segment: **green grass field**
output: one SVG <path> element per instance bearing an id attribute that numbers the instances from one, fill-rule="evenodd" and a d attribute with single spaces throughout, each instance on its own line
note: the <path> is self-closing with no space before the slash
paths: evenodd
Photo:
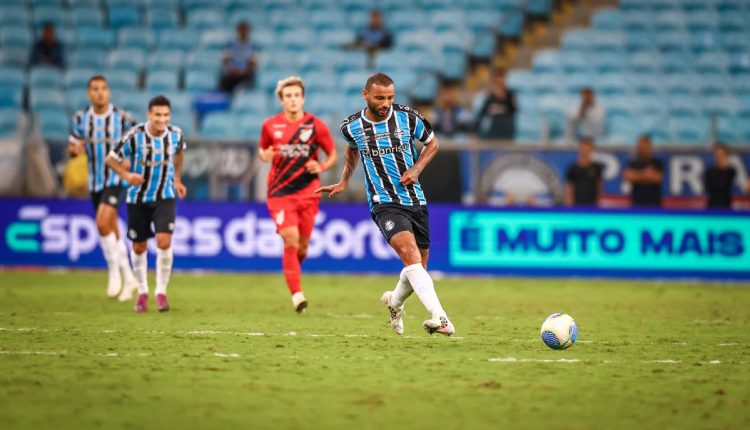
<path id="1" fill-rule="evenodd" d="M 311 308 L 305 315 L 294 314 L 281 276 L 174 274 L 170 287 L 171 313 L 133 314 L 131 305 L 104 299 L 104 273 L 40 273 L 0 272 L 0 427 L 4 429 L 171 428 L 448 429 L 553 428 L 586 429 L 750 429 L 750 286 L 609 281 L 504 279 L 448 279 L 437 282 L 439 295 L 457 328 L 455 337 L 429 336 L 420 329 L 426 313 L 414 295 L 407 303 L 406 334 L 400 338 L 389 330 L 386 311 L 379 301 L 381 292 L 392 287 L 394 277 L 307 276 L 304 280 Z M 555 310 L 572 314 L 580 325 L 579 343 L 564 351 L 551 351 L 539 339 L 539 324 Z"/>

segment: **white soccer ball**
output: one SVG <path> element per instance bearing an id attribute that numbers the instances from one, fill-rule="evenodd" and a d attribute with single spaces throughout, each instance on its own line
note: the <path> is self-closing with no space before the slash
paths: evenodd
<path id="1" fill-rule="evenodd" d="M 577 325 L 574 319 L 569 315 L 562 313 L 555 313 L 546 318 L 541 327 L 541 336 L 544 343 L 549 347 L 553 349 L 566 349 L 573 345 L 576 341 L 578 333 Z"/>

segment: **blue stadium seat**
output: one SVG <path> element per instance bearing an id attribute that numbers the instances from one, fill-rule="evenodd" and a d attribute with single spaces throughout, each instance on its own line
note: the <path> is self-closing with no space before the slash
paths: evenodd
<path id="1" fill-rule="evenodd" d="M 281 49 L 299 51 L 303 51 L 308 49 L 315 44 L 315 40 L 316 36 L 314 32 L 306 29 L 297 29 L 293 31 L 286 31 L 280 34 L 278 40 Z"/>
<path id="2" fill-rule="evenodd" d="M 530 114 L 522 113 L 518 115 L 517 114 L 515 119 L 516 125 L 514 138 L 521 143 L 528 143 L 530 142 L 537 143 L 541 140 L 542 118 L 541 114 Z"/>
<path id="3" fill-rule="evenodd" d="M 636 116 L 638 112 L 634 107 L 633 102 L 633 97 L 622 95 L 608 95 L 602 94 L 597 96 L 599 101 L 606 109 L 606 113 L 607 117 L 626 116 Z"/>
<path id="4" fill-rule="evenodd" d="M 668 12 L 657 13 L 654 20 L 658 23 L 655 29 L 660 32 L 683 31 L 686 29 L 686 18 L 684 14 L 680 12 L 666 11 Z"/>
<path id="5" fill-rule="evenodd" d="M 200 48 L 213 50 L 216 49 L 225 49 L 230 41 L 234 40 L 234 31 L 227 29 L 216 29 L 212 30 L 207 30 L 202 33 L 200 39 Z"/>
<path id="6" fill-rule="evenodd" d="M 592 22 L 593 28 L 599 30 L 619 30 L 624 27 L 624 23 L 622 13 L 616 9 L 600 9 L 594 16 Z"/>
<path id="7" fill-rule="evenodd" d="M 669 32 L 662 32 L 656 33 L 656 46 L 663 52 L 688 51 L 688 40 L 687 33 L 678 31 L 671 31 Z"/>
<path id="8" fill-rule="evenodd" d="M 146 78 L 146 91 L 153 93 L 168 93 L 179 90 L 179 73 L 174 70 L 159 70 L 161 71 L 150 72 Z"/>
<path id="9" fill-rule="evenodd" d="M 149 72 L 160 71 L 164 70 L 169 71 L 178 71 L 182 70 L 185 62 L 185 54 L 180 50 L 159 50 L 150 55 L 147 62 Z"/>
<path id="10" fill-rule="evenodd" d="M 116 102 L 119 106 L 133 114 L 139 121 L 145 121 L 148 104 L 151 98 L 150 94 L 146 92 L 134 92 L 129 94 L 121 100 Z"/>
<path id="11" fill-rule="evenodd" d="M 671 74 L 664 75 L 664 86 L 669 95 L 676 95 L 693 96 L 698 93 L 700 85 L 700 77 L 690 73 L 675 73 Z"/>
<path id="12" fill-rule="evenodd" d="M 194 138 L 196 134 L 195 120 L 193 112 L 173 112 L 171 115 L 170 123 L 177 126 L 181 128 L 183 132 L 183 136 L 188 139 Z"/>
<path id="13" fill-rule="evenodd" d="M 155 30 L 172 29 L 176 29 L 179 24 L 178 14 L 175 8 L 169 8 L 162 5 L 158 5 L 153 8 L 147 8 L 145 12 L 145 17 L 144 21 L 147 27 Z"/>
<path id="14" fill-rule="evenodd" d="M 62 27 L 65 23 L 65 19 L 63 9 L 59 7 L 53 7 L 48 6 L 44 7 L 37 7 L 33 9 L 33 20 L 34 28 L 40 28 L 46 24 L 49 23 L 53 24 L 56 28 Z"/>
<path id="15" fill-rule="evenodd" d="M 7 67 L 0 67 L 0 81 L 3 86 L 15 87 L 21 89 L 25 87 L 26 81 L 26 74 L 23 68 Z"/>
<path id="16" fill-rule="evenodd" d="M 646 11 L 651 9 L 651 0 L 620 0 L 620 8 L 625 11 Z"/>
<path id="17" fill-rule="evenodd" d="M 477 35 L 470 48 L 470 54 L 472 58 L 482 60 L 489 60 L 494 55 L 496 48 L 496 36 L 492 33 L 488 32 L 483 34 Z"/>
<path id="18" fill-rule="evenodd" d="M 534 74 L 530 71 L 515 70 L 508 73 L 507 78 L 507 83 L 508 87 L 520 94 L 528 93 L 530 94 L 535 92 L 535 87 L 536 79 Z"/>
<path id="19" fill-rule="evenodd" d="M 30 51 L 34 42 L 33 36 L 27 27 L 10 24 L 8 25 L 4 25 L 0 30 L 0 49 L 13 48 L 29 50 Z"/>
<path id="20" fill-rule="evenodd" d="M 21 116 L 23 115 L 21 109 L 9 108 L 0 108 L 0 138 L 6 138 L 20 132 L 19 125 L 22 124 Z"/>
<path id="21" fill-rule="evenodd" d="M 185 76 L 185 90 L 191 93 L 213 91 L 217 90 L 218 82 L 217 75 L 209 71 L 201 70 L 188 69 Z"/>
<path id="22" fill-rule="evenodd" d="M 349 71 L 359 71 L 363 70 L 367 68 L 367 56 L 364 52 L 360 51 L 345 51 L 341 56 L 339 64 L 336 65 L 336 69 L 339 73 Z"/>
<path id="23" fill-rule="evenodd" d="M 747 75 L 750 74 L 750 52 L 742 52 L 733 54 L 730 61 L 729 71 L 734 74 L 743 74 Z"/>
<path id="24" fill-rule="evenodd" d="M 79 8 L 96 8 L 100 7 L 100 0 L 68 0 L 69 5 L 74 9 Z"/>
<path id="25" fill-rule="evenodd" d="M 692 51 L 696 53 L 709 52 L 721 49 L 721 42 L 718 32 L 700 31 L 698 32 L 691 32 L 689 44 Z"/>
<path id="26" fill-rule="evenodd" d="M 232 112 L 241 114 L 250 113 L 264 115 L 269 113 L 268 99 L 267 95 L 259 91 L 254 91 L 252 92 L 240 92 L 236 94 L 232 102 L 231 108 Z M 310 100 L 309 94 L 305 94 L 307 100 L 305 104 L 306 108 L 309 107 Z M 311 87 L 306 79 L 306 86 Z"/>
<path id="27" fill-rule="evenodd" d="M 698 82 L 698 87 L 699 93 L 705 96 L 719 95 L 723 95 L 731 92 L 731 82 L 727 75 L 723 73 L 705 73 L 700 76 L 700 80 Z"/>
<path id="28" fill-rule="evenodd" d="M 298 70 L 300 67 L 302 58 L 297 51 L 280 50 L 270 55 L 264 55 L 261 59 L 259 66 L 261 70 L 266 71 L 291 70 Z"/>
<path id="29" fill-rule="evenodd" d="M 197 9 L 210 8 L 221 5 L 222 6 L 223 1 L 207 0 L 180 0 L 180 4 L 185 10 L 189 11 L 193 9 Z"/>
<path id="30" fill-rule="evenodd" d="M 627 67 L 629 71 L 637 73 L 660 73 L 663 68 L 662 60 L 663 56 L 658 53 L 645 51 L 646 52 L 639 52 L 632 54 L 627 57 Z"/>
<path id="31" fill-rule="evenodd" d="M 343 29 L 341 30 L 329 30 L 318 32 L 316 44 L 329 49 L 338 49 L 343 45 L 354 41 L 356 36 L 354 32 L 347 29 Z"/>
<path id="32" fill-rule="evenodd" d="M 747 35 L 747 33 L 741 32 L 734 32 L 730 33 L 725 33 L 721 35 L 721 44 L 724 49 L 732 53 L 741 53 L 750 51 L 750 39 Z"/>
<path id="33" fill-rule="evenodd" d="M 35 112 L 46 110 L 52 110 L 56 109 L 61 110 L 65 110 L 66 104 L 65 96 L 63 92 L 50 89 L 42 89 L 30 92 L 30 109 Z"/>
<path id="34" fill-rule="evenodd" d="M 503 16 L 499 25 L 498 32 L 501 36 L 513 38 L 517 38 L 520 37 L 523 27 L 525 18 L 523 14 L 520 10 L 512 10 Z"/>
<path id="35" fill-rule="evenodd" d="M 31 71 L 29 77 L 29 86 L 32 91 L 39 91 L 47 89 L 54 90 L 60 90 L 63 86 L 63 74 L 59 68 L 47 67 L 42 66 L 40 67 L 34 67 Z"/>
<path id="36" fill-rule="evenodd" d="M 325 71 L 314 71 L 304 74 L 304 79 L 306 86 L 314 90 L 329 93 L 334 93 L 337 86 L 335 79 L 332 79 L 331 72 Z"/>
<path id="37" fill-rule="evenodd" d="M 4 48 L 0 50 L 0 67 L 26 67 L 29 61 L 29 50 L 22 48 Z"/>
<path id="38" fill-rule="evenodd" d="M 192 114 L 193 110 L 193 95 L 185 91 L 179 91 L 177 92 L 171 92 L 168 94 L 171 104 L 171 109 L 173 113 L 185 113 Z"/>
<path id="39" fill-rule="evenodd" d="M 561 51 L 554 49 L 548 49 L 539 51 L 535 54 L 532 62 L 534 73 L 559 73 L 563 70 L 562 63 L 565 56 Z"/>
<path id="40" fill-rule="evenodd" d="M 327 30 L 338 30 L 347 25 L 347 15 L 340 9 L 333 8 L 331 9 L 313 9 L 309 16 L 309 22 L 316 31 Z M 389 27 L 393 25 L 389 20 L 387 20 Z"/>
<path id="41" fill-rule="evenodd" d="M 595 70 L 599 73 L 606 73 L 619 72 L 624 69 L 625 63 L 622 53 L 606 49 L 600 49 L 596 55 L 591 55 L 590 61 L 593 68 Z"/>
<path id="42" fill-rule="evenodd" d="M 455 81 L 461 80 L 466 74 L 466 57 L 465 53 L 459 52 L 451 52 L 443 56 L 443 61 L 437 64 L 441 64 L 436 71 L 445 79 Z"/>
<path id="43" fill-rule="evenodd" d="M 625 49 L 625 40 L 622 33 L 618 31 L 603 31 L 589 30 L 588 35 L 592 40 L 592 46 L 595 50 L 611 52 L 619 52 Z"/>
<path id="44" fill-rule="evenodd" d="M 629 89 L 625 75 L 618 73 L 613 73 L 611 74 L 603 75 L 592 84 L 597 93 L 604 95 L 623 95 L 627 93 Z"/>
<path id="45" fill-rule="evenodd" d="M 562 82 L 565 88 L 565 93 L 573 95 L 578 95 L 584 87 L 590 87 L 597 78 L 597 75 L 585 72 L 580 72 L 578 73 L 566 74 L 558 77 Z"/>
<path id="46" fill-rule="evenodd" d="M 138 49 L 124 48 L 126 49 L 119 49 L 112 51 L 109 55 L 108 60 L 109 68 L 113 69 L 124 70 L 140 73 L 144 69 L 146 57 L 144 53 Z"/>
<path id="47" fill-rule="evenodd" d="M 260 138 L 262 127 L 263 122 L 266 117 L 259 115 L 252 114 L 243 116 L 243 121 L 240 125 L 240 135 L 241 139 L 245 140 L 249 139 L 256 140 Z"/>
<path id="48" fill-rule="evenodd" d="M 704 73 L 725 73 L 729 70 L 730 58 L 728 54 L 721 52 L 712 52 L 708 53 L 704 53 L 698 56 L 695 60 L 694 69 L 699 72 Z"/>
<path id="49" fill-rule="evenodd" d="M 109 8 L 109 26 L 115 29 L 118 29 L 128 27 L 137 27 L 140 23 L 141 17 L 138 8 L 130 6 L 118 6 Z"/>
<path id="50" fill-rule="evenodd" d="M 23 92 L 22 88 L 17 87 L 4 84 L 5 83 L 0 83 L 0 108 L 21 108 L 23 100 Z"/>
<path id="51" fill-rule="evenodd" d="M 669 113 L 672 118 L 697 118 L 702 117 L 701 108 L 693 101 L 695 101 L 694 97 L 687 95 L 674 95 L 668 98 Z"/>
<path id="52" fill-rule="evenodd" d="M 439 88 L 439 83 L 436 75 L 431 75 L 422 76 L 412 88 L 408 92 L 411 100 L 423 102 L 431 102 L 436 99 Z M 400 89 L 404 87 L 403 80 L 401 80 L 400 83 L 395 81 L 397 85 L 401 85 Z M 360 87 L 364 87 L 364 83 Z"/>
<path id="53" fill-rule="evenodd" d="M 740 103 L 733 95 L 721 95 L 717 96 L 710 96 L 703 99 L 701 104 L 704 115 L 708 117 L 726 118 L 738 116 L 737 115 L 740 109 Z"/>
<path id="54" fill-rule="evenodd" d="M 641 96 L 653 94 L 661 94 L 665 89 L 664 81 L 661 75 L 650 73 L 631 73 L 628 78 L 628 82 L 632 93 Z"/>
<path id="55" fill-rule="evenodd" d="M 153 50 L 156 44 L 156 34 L 152 31 L 142 28 L 122 28 L 118 34 L 117 43 L 119 48 L 137 49 L 140 50 L 145 54 Z"/>
<path id="56" fill-rule="evenodd" d="M 76 49 L 87 48 L 95 48 L 107 50 L 114 46 L 115 39 L 115 35 L 111 30 L 92 28 L 83 28 L 79 29 L 76 29 L 75 38 Z"/>
<path id="57" fill-rule="evenodd" d="M 75 49 L 69 57 L 67 61 L 69 65 L 76 67 L 87 68 L 99 70 L 103 70 L 106 66 L 106 62 L 107 56 L 105 51 L 101 49 L 93 49 L 89 48 L 87 49 Z"/>
<path id="58" fill-rule="evenodd" d="M 686 23 L 687 27 L 690 31 L 715 31 L 719 26 L 719 14 L 702 11 L 701 12 L 691 13 L 687 15 Z"/>
<path id="59" fill-rule="evenodd" d="M 67 104 L 67 112 L 72 116 L 73 112 L 87 108 L 90 104 L 87 93 L 85 87 L 84 88 L 78 89 L 74 91 L 69 91 L 66 96 Z"/>
<path id="60" fill-rule="evenodd" d="M 11 26 L 22 26 L 26 27 L 31 21 L 31 15 L 27 9 L 21 5 L 13 4 L 11 5 L 0 5 L 0 24 L 2 27 Z"/>
<path id="61" fill-rule="evenodd" d="M 566 51 L 561 60 L 561 64 L 562 70 L 566 73 L 578 73 L 591 71 L 592 68 L 589 56 L 583 52 L 575 51 Z"/>
<path id="62" fill-rule="evenodd" d="M 729 78 L 729 83 L 730 91 L 737 96 L 741 96 L 746 99 L 750 100 L 750 81 L 747 77 L 742 75 L 734 76 Z"/>
<path id="63" fill-rule="evenodd" d="M 48 141 L 63 142 L 67 141 L 70 131 L 70 120 L 65 109 L 52 109 L 38 112 L 36 116 L 38 121 L 39 130 L 43 139 Z"/>
<path id="64" fill-rule="evenodd" d="M 552 8 L 552 0 L 529 0 L 526 4 L 526 12 L 532 16 L 537 17 L 547 17 L 551 14 Z"/>
<path id="65" fill-rule="evenodd" d="M 201 50 L 191 53 L 187 58 L 185 66 L 187 71 L 194 71 L 198 70 L 211 72 L 213 74 L 217 74 L 221 68 L 221 56 L 222 52 L 219 50 Z"/>
<path id="66" fill-rule="evenodd" d="M 101 28 L 103 25 L 104 19 L 103 21 L 101 10 L 97 8 L 84 7 L 86 8 L 76 8 L 72 9 L 70 15 L 71 23 L 74 28 L 82 28 L 86 27 Z"/>
<path id="67" fill-rule="evenodd" d="M 226 18 L 222 12 L 212 8 L 201 8 L 197 9 L 188 10 L 186 23 L 187 27 L 197 30 L 205 30 L 217 28 L 223 28 Z"/>
<path id="68" fill-rule="evenodd" d="M 629 100 L 632 106 L 632 111 L 637 115 L 641 116 L 645 115 L 657 117 L 666 115 L 668 111 L 668 105 L 662 97 L 654 94 L 650 94 L 648 95 L 640 95 L 630 98 Z"/>
<path id="69" fill-rule="evenodd" d="M 709 134 L 710 130 L 710 125 L 707 119 L 702 120 L 694 118 L 673 118 L 670 119 L 670 126 L 673 138 L 676 143 L 690 145 L 706 144 L 710 142 Z"/>
<path id="70" fill-rule="evenodd" d="M 224 141 L 238 141 L 243 139 L 243 134 L 241 129 L 237 125 L 242 123 L 239 116 L 224 112 L 209 112 L 205 117 L 201 126 L 200 134 L 202 139 Z"/>
<path id="71" fill-rule="evenodd" d="M 64 85 L 69 93 L 80 90 L 85 92 L 89 79 L 100 72 L 96 69 L 78 67 L 74 65 L 66 70 L 64 80 Z"/>
<path id="72" fill-rule="evenodd" d="M 637 12 L 625 12 L 622 16 L 622 22 L 623 28 L 630 32 L 637 31 L 650 31 L 654 26 L 654 16 L 649 12 L 635 11 Z"/>
<path id="73" fill-rule="evenodd" d="M 606 126 L 606 133 L 603 144 L 630 144 L 636 140 L 641 133 L 641 126 L 640 122 L 636 117 L 625 115 L 619 115 L 608 118 Z"/>
<path id="74" fill-rule="evenodd" d="M 562 82 L 559 75 L 546 74 L 548 75 L 535 75 L 536 78 L 534 88 L 535 93 L 539 95 L 560 95 L 567 92 L 566 84 Z"/>
<path id="75" fill-rule="evenodd" d="M 366 81 L 370 74 L 370 72 L 366 71 L 352 71 L 341 74 L 339 79 L 341 88 L 346 94 L 360 94 L 365 85 Z"/>
<path id="76" fill-rule="evenodd" d="M 685 73 L 693 70 L 694 60 L 692 56 L 687 52 L 669 52 L 662 55 L 662 61 L 663 71 L 670 73 Z"/>
<path id="77" fill-rule="evenodd" d="M 730 12 L 728 13 L 720 13 L 719 18 L 718 27 L 721 32 L 737 32 L 744 31 L 746 27 L 746 19 L 742 15 L 735 12 Z"/>
<path id="78" fill-rule="evenodd" d="M 625 47 L 629 52 L 656 50 L 657 46 L 655 42 L 655 33 L 652 33 L 645 30 L 638 30 L 636 31 L 627 31 L 625 38 Z"/>
<path id="79" fill-rule="evenodd" d="M 119 69 L 117 70 L 111 70 L 105 73 L 111 91 L 117 93 L 129 93 L 134 91 L 138 88 L 139 73 L 132 70 Z"/>
<path id="80" fill-rule="evenodd" d="M 179 49 L 185 52 L 191 51 L 197 46 L 199 39 L 197 32 L 187 29 L 167 29 L 159 33 L 158 42 L 159 49 L 164 50 L 170 50 Z"/>

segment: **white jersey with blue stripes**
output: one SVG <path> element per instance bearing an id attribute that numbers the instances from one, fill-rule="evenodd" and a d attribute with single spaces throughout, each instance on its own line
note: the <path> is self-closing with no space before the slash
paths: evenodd
<path id="1" fill-rule="evenodd" d="M 426 198 L 419 182 L 406 186 L 401 183 L 402 174 L 412 167 L 420 155 L 414 143 L 415 139 L 427 145 L 434 139 L 434 133 L 428 121 L 412 107 L 397 104 L 393 104 L 386 118 L 379 122 L 374 122 L 368 118 L 363 110 L 352 115 L 341 123 L 341 132 L 350 147 L 359 151 L 363 161 L 365 182 L 370 208 L 375 204 L 391 203 L 406 206 L 415 206 L 426 205 Z"/>
<path id="2" fill-rule="evenodd" d="M 150 131 L 148 122 L 136 125 L 124 137 L 110 154 L 121 162 L 127 159 L 130 163 L 130 172 L 137 173 L 144 178 L 143 184 L 136 186 L 129 186 L 127 190 L 127 203 L 146 203 L 176 198 L 176 192 L 174 186 L 174 156 L 181 151 L 185 150 L 186 146 L 181 129 L 169 124 L 160 136 L 153 136 Z"/>
<path id="3" fill-rule="evenodd" d="M 73 116 L 69 141 L 74 142 L 84 141 L 88 164 L 88 187 L 90 192 L 98 192 L 109 186 L 125 185 L 121 178 L 105 164 L 107 155 L 123 137 L 129 129 L 135 125 L 135 120 L 131 114 L 110 104 L 107 111 L 103 114 L 99 115 L 95 113 L 92 107 L 76 112 Z"/>

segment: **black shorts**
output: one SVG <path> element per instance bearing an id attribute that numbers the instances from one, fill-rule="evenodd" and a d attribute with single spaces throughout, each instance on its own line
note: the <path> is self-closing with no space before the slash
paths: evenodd
<path id="1" fill-rule="evenodd" d="M 430 244 L 428 211 L 426 206 L 405 206 L 394 204 L 376 204 L 371 214 L 372 218 L 378 226 L 383 235 L 389 243 L 391 238 L 396 234 L 400 232 L 407 231 L 411 232 L 415 237 L 418 248 L 423 249 L 429 249 Z"/>
<path id="2" fill-rule="evenodd" d="M 146 241 L 157 233 L 172 233 L 175 225 L 176 209 L 175 199 L 166 199 L 153 202 L 133 204 L 129 203 L 127 206 L 128 222 L 128 237 L 134 242 L 142 242 Z M 152 222 L 154 229 L 151 228 Z"/>
<path id="3" fill-rule="evenodd" d="M 106 204 L 117 209 L 120 203 L 124 200 L 125 195 L 125 187 L 121 185 L 118 185 L 105 187 L 100 191 L 91 193 L 91 198 L 95 211 L 97 211 L 100 204 Z"/>

